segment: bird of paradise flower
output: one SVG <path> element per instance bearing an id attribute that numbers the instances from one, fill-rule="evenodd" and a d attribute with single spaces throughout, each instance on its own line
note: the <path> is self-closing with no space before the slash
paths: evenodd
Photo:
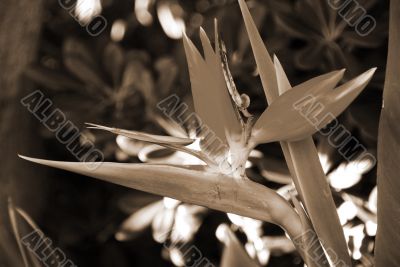
<path id="1" fill-rule="evenodd" d="M 257 119 L 245 115 L 246 97 L 235 98 L 236 94 L 229 90 L 220 55 L 221 46 L 217 35 L 214 50 L 205 32 L 201 30 L 200 35 L 205 57 L 203 57 L 188 37 L 184 35 L 183 39 L 189 70 L 195 110 L 201 120 L 225 145 L 226 149 L 218 151 L 224 160 L 222 164 L 215 164 L 215 154 L 203 151 L 202 143 L 204 136 L 198 136 L 200 143 L 200 151 L 188 148 L 196 139 L 168 136 L 161 136 L 94 125 L 92 127 L 112 132 L 126 137 L 154 143 L 194 155 L 207 164 L 202 166 L 188 166 L 161 164 L 129 164 L 104 162 L 91 172 L 83 163 L 61 162 L 21 157 L 34 162 L 78 173 L 139 190 L 222 211 L 273 223 L 282 227 L 291 239 L 298 240 L 307 229 L 313 229 L 327 251 L 329 259 L 350 264 L 351 262 L 343 233 L 328 184 L 320 163 L 311 135 L 326 125 L 330 121 L 325 121 L 316 128 L 293 107 L 294 103 L 306 95 L 312 95 L 325 106 L 327 113 L 337 116 L 349 105 L 366 86 L 376 69 L 369 70 L 337 88 L 333 89 L 342 78 L 344 71 L 335 71 L 319 76 L 292 88 L 281 65 L 276 57 L 272 61 L 251 17 L 250 13 L 244 1 L 239 0 L 240 5 L 264 90 L 270 106 Z M 258 144 L 280 141 L 290 171 L 301 202 L 295 202 L 295 207 L 273 190 L 247 179 L 245 172 L 245 164 L 252 149 Z M 309 266 L 314 266 L 314 262 L 306 252 L 307 248 L 306 239 L 293 243 Z"/>

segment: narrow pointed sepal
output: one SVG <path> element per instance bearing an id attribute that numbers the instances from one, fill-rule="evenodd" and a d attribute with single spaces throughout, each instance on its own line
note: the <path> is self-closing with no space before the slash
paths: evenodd
<path id="1" fill-rule="evenodd" d="M 115 134 L 124 136 L 128 138 L 162 145 L 164 144 L 169 145 L 188 145 L 192 144 L 195 140 L 194 139 L 178 137 L 168 136 L 155 135 L 141 132 L 137 131 L 127 130 L 122 129 L 103 126 L 90 123 L 86 123 L 88 124 L 90 129 L 95 129 L 107 131 Z"/>
<path id="2" fill-rule="evenodd" d="M 271 103 L 274 98 L 278 96 L 277 83 L 275 72 L 275 68 L 271 58 L 267 49 L 264 43 L 252 18 L 249 10 L 244 0 L 239 0 L 239 4 L 248 34 L 258 70 L 261 80 L 268 102 Z"/>

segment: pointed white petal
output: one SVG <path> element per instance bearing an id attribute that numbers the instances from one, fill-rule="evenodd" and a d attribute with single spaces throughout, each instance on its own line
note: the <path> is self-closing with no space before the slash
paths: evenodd
<path id="1" fill-rule="evenodd" d="M 255 58 L 262 83 L 268 102 L 271 103 L 278 95 L 277 85 L 277 81 L 275 73 L 275 68 L 268 51 L 261 37 L 253 20 L 246 4 L 243 0 L 239 0 L 240 7 L 248 34 L 253 52 Z"/>
<path id="2" fill-rule="evenodd" d="M 128 138 L 157 144 L 180 145 L 187 145 L 192 144 L 195 140 L 193 139 L 177 137 L 167 136 L 155 135 L 136 131 L 120 129 L 118 128 L 114 128 L 88 123 L 86 124 L 90 126 L 89 128 L 94 129 L 104 130 L 115 134 L 124 136 Z"/>

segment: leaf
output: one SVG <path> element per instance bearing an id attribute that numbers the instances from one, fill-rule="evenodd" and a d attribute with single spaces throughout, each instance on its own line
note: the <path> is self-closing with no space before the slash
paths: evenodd
<path id="1" fill-rule="evenodd" d="M 155 114 L 154 113 L 153 119 L 160 127 L 164 129 L 166 133 L 172 136 L 180 137 L 181 138 L 187 138 L 189 134 L 187 132 L 179 123 L 174 120 L 167 117 L 166 119 L 165 117 Z"/>
<path id="2" fill-rule="evenodd" d="M 106 88 L 107 86 L 102 79 L 96 63 L 90 55 L 91 55 L 90 51 L 81 43 L 74 39 L 69 39 L 64 43 L 63 50 L 63 55 L 64 63 L 68 70 L 77 77 L 83 82 L 87 85 L 90 85 L 98 87 L 102 89 Z"/>
<path id="3" fill-rule="evenodd" d="M 202 43 L 205 56 L 204 60 L 197 49 L 185 34 L 183 39 L 190 77 L 195 110 L 201 119 L 204 125 L 208 127 L 224 142 L 240 138 L 242 129 L 239 121 L 235 113 L 226 85 L 223 75 L 219 57 L 215 54 L 208 38 L 203 30 L 200 30 L 200 36 Z"/>
<path id="4" fill-rule="evenodd" d="M 155 91 L 153 78 L 151 73 L 144 63 L 137 58 L 132 58 L 126 65 L 122 75 L 122 81 L 121 85 L 118 89 L 118 94 L 125 97 L 133 93 L 137 90 L 141 92 L 146 101 L 146 105 L 148 109 L 147 113 L 151 114 L 153 112 L 152 108 L 156 105 L 156 100 L 157 100 Z"/>
<path id="5" fill-rule="evenodd" d="M 39 66 L 30 66 L 25 71 L 25 75 L 35 82 L 46 87 L 46 88 L 58 91 L 62 90 L 71 89 L 77 90 L 81 88 L 82 84 L 61 72 L 47 68 Z"/>
<path id="6" fill-rule="evenodd" d="M 265 178 L 270 181 L 277 183 L 284 184 L 291 184 L 292 182 L 292 178 L 285 162 L 276 158 L 274 158 L 270 156 L 265 156 L 259 161 L 258 166 L 259 170 L 260 168 L 260 174 Z"/>
<path id="7" fill-rule="evenodd" d="M 193 139 L 177 137 L 167 136 L 155 135 L 136 131 L 126 130 L 117 128 L 113 128 L 89 123 L 86 125 L 90 125 L 89 129 L 95 129 L 104 130 L 115 134 L 124 136 L 133 139 L 157 144 L 180 145 L 188 145 L 194 142 L 195 140 Z"/>
<path id="8" fill-rule="evenodd" d="M 37 159 L 20 156 L 22 158 L 36 163 L 66 170 L 93 177 L 105 181 L 154 194 L 165 196 L 188 203 L 199 205 L 225 212 L 270 222 L 280 225 L 293 238 L 301 234 L 301 223 L 297 214 L 292 208 L 289 203 L 274 191 L 266 187 L 249 180 L 239 180 L 225 175 L 192 170 L 182 167 L 152 164 L 129 164 L 104 162 L 98 165 L 96 169 L 88 168 L 88 163 L 60 162 Z"/>
<path id="9" fill-rule="evenodd" d="M 19 215 L 23 218 L 34 231 L 38 232 L 43 233 L 39 227 L 34 221 L 28 214 L 28 213 L 21 209 L 22 208 L 15 207 L 15 209 Z M 41 267 L 42 265 L 37 257 L 34 252 L 29 249 L 28 248 L 29 255 L 31 260 L 34 267 Z M 52 255 L 50 257 L 54 259 L 54 261 L 59 263 L 60 264 L 61 264 L 56 256 Z"/>
<path id="10" fill-rule="evenodd" d="M 172 57 L 161 57 L 155 62 L 154 66 L 157 71 L 158 75 L 157 84 L 156 89 L 157 87 L 157 95 L 161 97 L 164 97 L 171 93 L 171 92 L 174 88 L 174 84 L 178 75 L 179 71 L 177 64 L 175 61 Z"/>
<path id="11" fill-rule="evenodd" d="M 353 160 L 347 162 L 343 162 L 338 166 L 334 170 L 328 174 L 328 179 L 332 187 L 338 190 L 341 190 L 350 188 L 357 184 L 362 179 L 363 175 L 371 170 L 375 165 L 375 160 L 368 157 L 364 158 L 357 158 Z"/>
<path id="12" fill-rule="evenodd" d="M 118 208 L 125 214 L 132 214 L 138 211 L 144 207 L 154 202 L 156 202 L 162 199 L 160 196 L 154 195 L 139 191 L 131 191 L 133 192 L 129 192 L 118 199 L 117 204 Z"/>
<path id="13" fill-rule="evenodd" d="M 330 89 L 333 80 L 336 84 L 343 74 L 342 71 L 334 72 L 324 77 L 330 77 L 326 80 L 322 80 L 320 76 L 314 79 L 321 82 L 315 85 L 315 80 L 303 83 L 295 87 L 291 90 L 278 97 L 267 109 L 261 116 L 254 127 L 254 141 L 258 143 L 266 143 L 276 141 L 297 141 L 310 136 L 325 126 L 344 111 L 366 86 L 372 77 L 376 69 L 370 69 L 357 77 L 333 90 Z"/>
<path id="14" fill-rule="evenodd" d="M 176 215 L 176 207 L 170 208 L 164 207 L 161 211 L 156 214 L 152 222 L 152 234 L 155 241 L 159 243 L 165 243 L 168 239 L 170 235 L 173 228 Z"/>
<path id="15" fill-rule="evenodd" d="M 141 150 L 145 148 L 145 147 L 149 145 L 147 142 L 131 139 L 124 136 L 118 135 L 116 138 L 116 142 L 120 150 L 127 155 L 137 157 Z"/>
<path id="16" fill-rule="evenodd" d="M 21 254 L 24 264 L 25 267 L 29 267 L 29 262 L 27 256 L 26 250 L 21 242 L 21 235 L 19 230 L 18 223 L 15 210 L 15 207 L 11 198 L 9 198 L 8 203 L 8 212 L 10 219 L 12 230 Z"/>
<path id="17" fill-rule="evenodd" d="M 397 266 L 400 261 L 400 254 L 397 249 L 400 247 L 400 234 L 399 230 L 400 212 L 400 181 L 399 176 L 400 170 L 399 166 L 400 158 L 400 128 L 398 124 L 400 116 L 400 77 L 399 73 L 400 69 L 400 30 L 399 26 L 400 20 L 400 7 L 397 1 L 390 1 L 389 37 L 389 46 L 385 85 L 383 95 L 383 99 L 384 103 L 381 112 L 378 140 L 378 176 L 377 180 L 378 188 L 378 224 L 375 253 L 376 258 L 375 261 L 377 267 L 392 266 Z"/>
<path id="18" fill-rule="evenodd" d="M 158 201 L 147 205 L 136 212 L 123 221 L 116 234 L 115 233 L 115 238 L 119 241 L 126 241 L 130 240 L 134 238 L 141 233 L 145 229 L 150 226 L 150 225 L 157 213 L 162 212 L 163 207 L 164 208 L 162 199 Z"/>
<path id="19" fill-rule="evenodd" d="M 34 231 L 42 233 L 40 229 L 30 216 L 23 210 L 15 206 L 11 198 L 9 198 L 8 203 L 8 213 L 10 218 L 10 222 L 12 227 L 13 233 L 17 243 L 25 266 L 27 267 L 31 266 L 38 267 L 42 266 L 35 254 L 35 252 L 26 247 L 22 244 L 21 240 L 23 237 L 20 232 L 19 227 L 19 221 L 17 216 L 17 212 Z M 53 258 L 57 261 L 59 259 Z M 29 255 L 29 260 L 27 259 Z M 49 256 L 52 257 L 54 256 Z"/>
<path id="20" fill-rule="evenodd" d="M 120 46 L 114 43 L 110 42 L 105 48 L 103 54 L 103 64 L 108 73 L 111 77 L 113 82 L 113 84 L 116 88 L 120 83 L 124 65 L 124 52 Z"/>
<path id="21" fill-rule="evenodd" d="M 193 241 L 201 226 L 205 217 L 209 210 L 207 208 L 195 205 L 180 203 L 180 201 L 178 206 L 177 204 L 176 211 L 174 221 L 174 225 L 170 234 L 170 239 L 174 244 L 181 242 L 187 243 Z"/>
<path id="22" fill-rule="evenodd" d="M 292 157 L 294 169 L 299 180 L 298 184 L 303 197 L 305 206 L 312 222 L 315 230 L 325 249 L 331 249 L 336 253 L 339 259 L 350 266 L 350 259 L 348 254 L 346 242 L 344 236 L 336 210 L 335 204 L 333 200 L 331 191 L 319 160 L 317 152 L 312 137 L 301 141 L 288 143 L 290 153 Z"/>
<path id="23" fill-rule="evenodd" d="M 311 222 L 306 212 L 301 204 L 296 197 L 292 195 L 292 201 L 299 215 L 300 219 L 302 223 L 303 229 L 301 240 L 303 244 L 305 253 L 305 261 L 308 267 L 320 267 L 325 266 L 329 267 L 329 264 L 325 256 L 325 254 L 318 239 L 317 235 L 316 235 Z M 319 255 L 314 258 L 311 257 L 317 255 Z"/>
<path id="24" fill-rule="evenodd" d="M 258 267 L 260 266 L 256 261 L 250 257 L 244 248 L 230 228 L 225 224 L 221 224 L 217 230 L 217 234 L 220 234 L 223 242 L 224 242 L 224 249 L 222 254 L 220 266 L 223 267 Z"/>

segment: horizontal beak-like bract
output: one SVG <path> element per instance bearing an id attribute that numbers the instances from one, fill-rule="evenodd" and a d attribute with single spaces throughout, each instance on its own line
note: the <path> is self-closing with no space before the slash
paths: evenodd
<path id="1" fill-rule="evenodd" d="M 343 70 L 332 72 L 312 79 L 292 88 L 277 58 L 273 63 L 256 28 L 244 0 L 239 0 L 240 5 L 257 65 L 269 106 L 250 130 L 249 138 L 246 142 L 244 121 L 228 90 L 222 67 L 217 33 L 215 39 L 216 45 L 214 50 L 204 30 L 200 29 L 200 37 L 204 52 L 204 58 L 185 34 L 183 39 L 188 65 L 195 110 L 201 121 L 205 125 L 228 147 L 226 157 L 238 151 L 246 155 L 258 144 L 268 142 L 281 141 L 284 154 L 302 202 L 319 237 L 337 253 L 340 260 L 348 263 L 347 247 L 336 219 L 337 215 L 330 191 L 323 173 L 320 169 L 311 135 L 326 125 L 343 111 L 365 87 L 374 73 L 374 68 L 335 89 L 343 75 Z M 226 212 L 271 222 L 282 226 L 292 239 L 302 234 L 304 222 L 293 207 L 273 190 L 251 181 L 244 176 L 238 178 L 234 171 L 246 162 L 247 156 L 235 165 L 228 160 L 233 175 L 215 168 L 219 163 L 201 151 L 188 148 L 196 140 L 188 138 L 154 135 L 90 124 L 92 128 L 104 130 L 130 138 L 157 144 L 194 155 L 205 162 L 207 167 L 146 164 L 101 163 L 94 169 L 87 168 L 86 163 L 58 162 L 22 157 L 27 160 L 41 164 L 74 172 L 124 186 L 164 196 Z M 300 253 L 304 256 L 302 248 L 297 244 Z M 304 162 L 313 166 L 303 166 Z"/>

